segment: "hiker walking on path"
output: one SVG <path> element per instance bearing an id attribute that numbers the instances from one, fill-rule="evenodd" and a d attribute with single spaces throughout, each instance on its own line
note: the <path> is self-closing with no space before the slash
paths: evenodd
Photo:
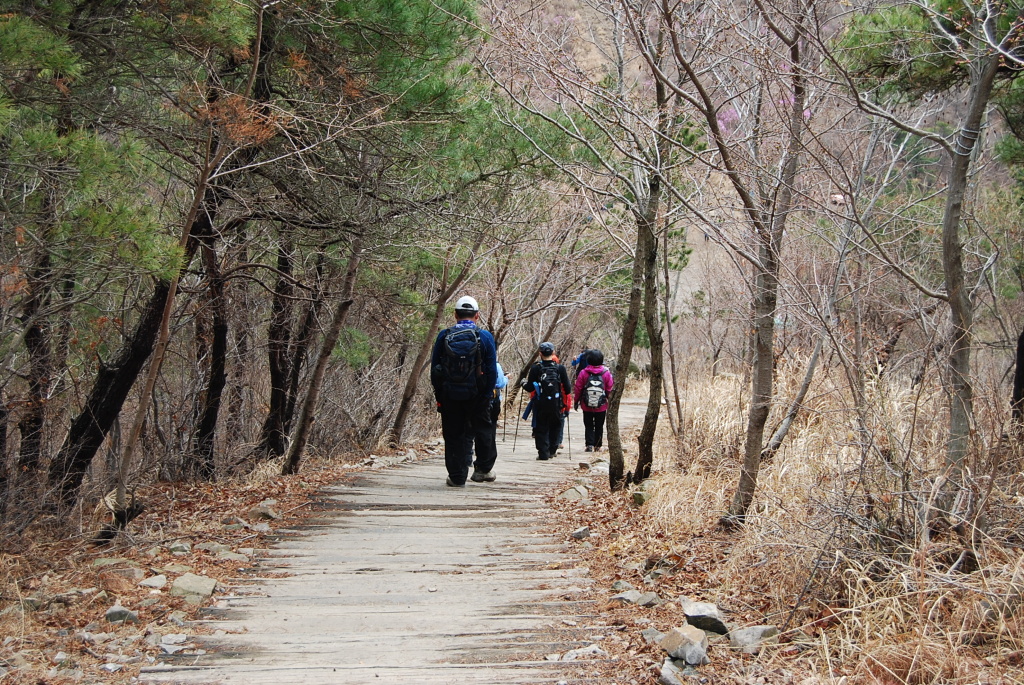
<path id="1" fill-rule="evenodd" d="M 611 372 L 603 365 L 603 353 L 598 350 L 589 350 L 588 363 L 577 375 L 574 390 L 574 405 L 578 411 L 582 406 L 585 435 L 586 452 L 593 452 L 599 450 L 603 443 L 603 432 L 609 398 L 614 382 Z"/>
<path id="2" fill-rule="evenodd" d="M 539 345 L 541 360 L 532 366 L 523 387 L 536 393 L 533 402 L 533 412 L 536 422 L 534 432 L 535 442 L 538 453 L 537 460 L 547 460 L 553 457 L 559 445 L 565 410 L 565 398 L 571 394 L 571 388 L 565 367 L 554 360 L 554 345 L 549 342 L 544 342 Z"/>
<path id="3" fill-rule="evenodd" d="M 445 445 L 446 485 L 453 487 L 464 487 L 473 458 L 474 442 L 477 450 L 473 481 L 495 481 L 493 468 L 497 455 L 493 432 L 492 401 L 497 379 L 496 345 L 492 333 L 478 328 L 479 308 L 477 301 L 469 296 L 462 296 L 455 304 L 455 325 L 440 332 L 434 343 L 431 359 L 431 382 L 442 424 L 442 433 Z"/>

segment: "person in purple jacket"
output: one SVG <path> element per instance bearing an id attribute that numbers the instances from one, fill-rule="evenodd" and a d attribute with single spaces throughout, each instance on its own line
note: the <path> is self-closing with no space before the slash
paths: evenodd
<path id="1" fill-rule="evenodd" d="M 603 433 L 608 401 L 614 384 L 612 374 L 603 364 L 603 353 L 598 350 L 590 350 L 588 356 L 588 365 L 578 373 L 574 388 L 574 406 L 577 411 L 582 407 L 584 421 L 586 452 L 594 452 L 601 448 L 603 441 Z"/>

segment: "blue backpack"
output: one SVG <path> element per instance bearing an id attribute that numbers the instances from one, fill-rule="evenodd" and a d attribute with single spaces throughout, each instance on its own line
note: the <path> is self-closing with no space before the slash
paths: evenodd
<path id="1" fill-rule="evenodd" d="M 446 399 L 461 401 L 475 399 L 479 393 L 478 379 L 482 375 L 481 362 L 481 344 L 479 332 L 474 326 L 448 329 L 443 338 L 438 372 L 440 376 L 442 390 Z"/>

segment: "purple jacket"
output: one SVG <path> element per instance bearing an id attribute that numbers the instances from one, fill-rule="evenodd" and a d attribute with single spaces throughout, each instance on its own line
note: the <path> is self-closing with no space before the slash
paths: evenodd
<path id="1" fill-rule="evenodd" d="M 609 370 L 604 366 L 594 366 L 590 365 L 580 371 L 576 379 L 574 389 L 574 404 L 580 407 L 586 412 L 605 412 L 607 409 L 607 403 L 598 408 L 593 408 L 587 407 L 583 399 L 584 386 L 591 375 L 598 375 L 602 378 L 606 395 L 610 398 L 613 386 L 613 379 Z"/>

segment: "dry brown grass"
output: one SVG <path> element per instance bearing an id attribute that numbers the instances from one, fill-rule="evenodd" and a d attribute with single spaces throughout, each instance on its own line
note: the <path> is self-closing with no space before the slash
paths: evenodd
<path id="1" fill-rule="evenodd" d="M 966 484 L 948 515 L 936 509 L 944 487 L 945 398 L 938 385 L 914 386 L 900 378 L 866 382 L 862 424 L 838 373 L 821 372 L 782 450 L 761 467 L 756 498 L 743 528 L 724 532 L 718 525 L 736 487 L 749 392 L 742 376 L 702 377 L 691 369 L 684 389 L 683 434 L 676 440 L 662 420 L 654 476 L 644 487 L 651 499 L 638 511 L 622 503 L 614 529 L 586 561 L 612 578 L 630 574 L 622 570 L 653 557 L 680 560 L 673 572 L 650 589 L 713 600 L 738 624 L 770 623 L 786 629 L 780 647 L 762 652 L 759 664 L 825 682 L 868 683 L 1024 683 L 1020 663 L 1024 658 L 1024 554 L 1021 547 L 1024 514 L 1017 455 L 992 456 L 1009 449 L 994 440 L 981 444 L 970 462 Z M 707 671 L 727 682 L 745 682 L 734 659 L 713 657 Z M 779 398 L 791 397 L 804 369 L 793 367 L 779 369 Z M 998 424 L 983 404 L 978 413 L 979 426 Z M 612 508 L 621 495 L 610 494 L 595 507 Z M 774 408 L 769 429 L 781 418 L 781 406 Z"/>

